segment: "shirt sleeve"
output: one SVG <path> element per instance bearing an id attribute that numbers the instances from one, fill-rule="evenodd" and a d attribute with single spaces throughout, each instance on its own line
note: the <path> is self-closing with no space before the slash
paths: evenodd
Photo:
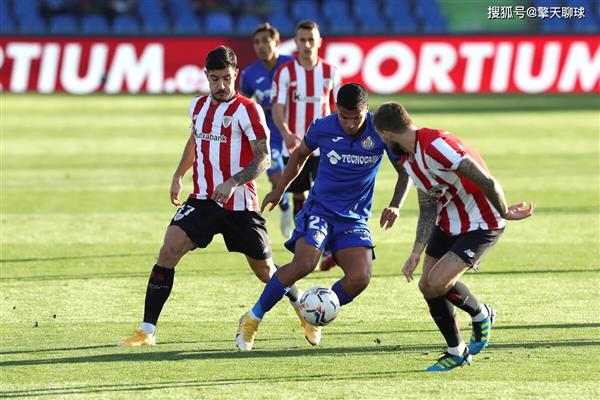
<path id="1" fill-rule="evenodd" d="M 286 104 L 288 94 L 290 79 L 288 68 L 282 65 L 277 71 L 274 78 L 272 89 L 272 103 L 282 104 Z"/>
<path id="2" fill-rule="evenodd" d="M 451 138 L 449 137 L 438 137 L 437 139 L 433 140 L 425 151 L 426 155 L 441 165 L 443 169 L 455 171 L 462 160 L 466 157 L 466 153 L 462 146 Z"/>
<path id="3" fill-rule="evenodd" d="M 318 119 L 312 123 L 311 124 L 305 136 L 304 137 L 304 141 L 307 147 L 312 151 L 314 151 L 319 147 L 318 142 L 318 134 L 319 130 L 316 123 L 317 123 Z"/>
<path id="4" fill-rule="evenodd" d="M 242 93 L 246 96 L 250 97 L 254 95 L 254 91 L 251 85 L 250 80 L 247 76 L 247 71 L 248 70 L 244 69 L 241 74 L 240 81 L 240 89 Z"/>
<path id="5" fill-rule="evenodd" d="M 241 111 L 239 121 L 241 129 L 249 140 L 257 140 L 266 138 L 267 139 L 269 138 L 270 132 L 266 122 L 265 115 L 261 107 L 257 104 L 253 102 L 246 103 L 240 107 Z"/>
<path id="6" fill-rule="evenodd" d="M 200 99 L 200 97 L 197 97 L 193 99 L 192 100 L 189 107 L 189 115 L 190 121 L 189 128 L 192 129 L 194 124 L 193 114 L 194 112 L 195 107 L 197 103 Z"/>

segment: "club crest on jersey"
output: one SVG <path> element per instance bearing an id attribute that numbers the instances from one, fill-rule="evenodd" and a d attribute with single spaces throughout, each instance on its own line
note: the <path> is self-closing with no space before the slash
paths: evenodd
<path id="1" fill-rule="evenodd" d="M 371 150 L 374 146 L 374 141 L 371 136 L 366 137 L 361 143 L 361 147 L 366 150 Z"/>
<path id="2" fill-rule="evenodd" d="M 231 124 L 232 118 L 232 116 L 225 116 L 224 115 L 222 124 L 224 128 L 228 128 Z"/>

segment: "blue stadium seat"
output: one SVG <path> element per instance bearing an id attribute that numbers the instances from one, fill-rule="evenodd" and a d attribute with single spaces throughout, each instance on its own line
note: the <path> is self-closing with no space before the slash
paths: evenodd
<path id="1" fill-rule="evenodd" d="M 0 17 L 1 19 L 2 15 L 9 15 L 9 17 L 12 17 L 10 7 L 8 1 L 9 0 L 0 0 Z"/>
<path id="2" fill-rule="evenodd" d="M 198 19 L 195 15 L 191 14 L 187 15 L 181 17 L 175 21 L 174 26 L 174 32 L 179 34 L 192 35 L 202 33 L 202 28 L 200 23 Z"/>
<path id="3" fill-rule="evenodd" d="M 328 34 L 339 35 L 348 35 L 353 34 L 357 32 L 359 28 L 358 28 L 356 23 L 352 17 L 348 15 L 347 18 L 334 19 L 330 22 L 327 30 Z"/>
<path id="4" fill-rule="evenodd" d="M 349 16 L 350 13 L 347 1 L 343 0 L 331 0 L 323 2 L 322 8 L 322 14 L 328 21 L 332 22 L 335 20 L 341 19 L 345 16 Z"/>
<path id="5" fill-rule="evenodd" d="M 441 9 L 438 2 L 434 0 L 421 0 L 415 3 L 415 15 L 423 21 L 430 18 L 434 18 L 442 16 Z"/>
<path id="6" fill-rule="evenodd" d="M 0 15 L 0 33 L 7 34 L 12 34 L 17 32 L 17 26 L 15 21 L 9 12 L 1 12 Z"/>
<path id="7" fill-rule="evenodd" d="M 290 14 L 293 19 L 299 20 L 309 19 L 314 20 L 320 18 L 319 8 L 316 0 L 297 0 L 292 3 L 291 12 Z"/>
<path id="8" fill-rule="evenodd" d="M 442 33 L 446 33 L 448 30 L 448 23 L 445 17 L 440 14 L 433 14 L 425 16 L 422 21 L 423 26 L 422 27 L 424 33 L 437 34 Z"/>
<path id="9" fill-rule="evenodd" d="M 89 16 L 84 16 L 81 21 L 83 33 L 90 34 L 106 34 L 110 32 L 110 28 L 107 20 L 104 16 L 98 15 L 91 15 Z"/>
<path id="10" fill-rule="evenodd" d="M 370 23 L 375 25 L 373 21 L 382 21 L 383 19 L 380 11 L 379 2 L 373 1 L 354 0 L 352 8 L 352 13 L 354 17 L 357 21 L 370 21 Z"/>
<path id="11" fill-rule="evenodd" d="M 167 34 L 171 33 L 171 27 L 168 19 L 162 14 L 160 15 L 148 15 L 142 22 L 143 29 L 144 33 L 150 34 L 154 34 L 158 35 Z"/>
<path id="12" fill-rule="evenodd" d="M 388 32 L 388 28 L 383 20 L 382 19 L 380 23 L 373 23 L 369 21 L 366 22 L 360 25 L 359 30 L 359 32 L 366 34 L 383 34 Z"/>
<path id="13" fill-rule="evenodd" d="M 289 6 L 287 0 L 267 0 L 270 6 L 270 14 L 273 15 L 286 15 L 288 14 Z"/>
<path id="14" fill-rule="evenodd" d="M 238 34 L 245 35 L 250 35 L 256 28 L 259 25 L 264 22 L 261 19 L 255 16 L 247 15 L 241 15 L 237 21 L 237 26 L 236 30 Z"/>
<path id="15" fill-rule="evenodd" d="M 193 9 L 191 0 L 171 0 L 166 4 L 168 4 L 168 8 L 170 15 L 175 19 L 173 20 L 178 21 L 187 16 L 194 16 L 195 14 Z"/>
<path id="16" fill-rule="evenodd" d="M 50 19 L 50 32 L 53 34 L 73 34 L 78 32 L 78 21 L 74 16 L 70 15 L 62 14 L 64 15 L 58 15 Z"/>
<path id="17" fill-rule="evenodd" d="M 74 6 L 79 1 L 75 0 L 42 0 L 42 3 L 46 5 L 49 9 L 54 10 L 65 9 L 63 8 Z"/>
<path id="18" fill-rule="evenodd" d="M 25 34 L 41 34 L 46 33 L 46 24 L 45 20 L 38 15 L 32 15 L 24 17 L 19 19 L 19 32 Z"/>
<path id="19" fill-rule="evenodd" d="M 134 35 L 140 33 L 140 25 L 138 21 L 134 16 L 130 15 L 119 15 L 114 19 L 113 24 L 113 32 L 119 34 L 130 35 Z"/>
<path id="20" fill-rule="evenodd" d="M 410 8 L 409 2 L 406 0 L 388 0 L 384 2 L 383 10 L 383 14 L 390 20 L 397 18 L 404 18 L 405 16 L 409 16 L 413 17 L 413 14 Z"/>
<path id="21" fill-rule="evenodd" d="M 14 13 L 18 20 L 21 21 L 30 17 L 34 18 L 37 17 L 41 17 L 40 10 L 40 4 L 38 0 L 22 0 L 13 2 Z"/>
<path id="22" fill-rule="evenodd" d="M 571 26 L 573 31 L 579 33 L 584 33 L 597 34 L 600 30 L 600 25 L 598 21 L 593 14 L 591 14 L 585 18 L 578 19 L 578 18 L 571 20 Z"/>
<path id="23" fill-rule="evenodd" d="M 165 10 L 164 12 L 163 4 L 161 0 L 144 0 L 138 2 L 137 13 L 143 21 L 150 17 L 163 16 L 165 15 Z"/>
<path id="24" fill-rule="evenodd" d="M 391 29 L 393 33 L 402 34 L 411 34 L 418 33 L 419 29 L 415 18 L 410 16 L 406 17 L 399 17 L 400 13 L 396 18 L 391 19 Z"/>
<path id="25" fill-rule="evenodd" d="M 565 33 L 570 32 L 571 28 L 570 24 L 570 20 L 553 18 L 552 19 L 544 19 L 540 21 L 540 28 L 541 32 L 546 33 Z"/>
<path id="26" fill-rule="evenodd" d="M 295 24 L 287 15 L 283 14 L 273 14 L 268 17 L 267 21 L 277 28 L 282 36 L 291 37 L 289 36 L 294 36 L 295 32 Z"/>
<path id="27" fill-rule="evenodd" d="M 206 15 L 204 23 L 204 29 L 206 34 L 230 34 L 234 33 L 234 22 L 230 14 L 226 13 L 210 13 Z"/>

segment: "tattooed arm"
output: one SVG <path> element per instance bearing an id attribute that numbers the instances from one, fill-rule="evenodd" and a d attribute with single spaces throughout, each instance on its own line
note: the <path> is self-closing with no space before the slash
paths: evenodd
<path id="1" fill-rule="evenodd" d="M 211 199 L 217 202 L 222 203 L 227 202 L 233 193 L 236 187 L 242 185 L 255 179 L 270 167 L 270 154 L 267 139 L 262 139 L 250 141 L 251 147 L 254 153 L 254 157 L 250 163 L 244 168 L 226 181 L 218 185 L 213 192 Z"/>
<path id="2" fill-rule="evenodd" d="M 421 255 L 434 229 L 437 215 L 437 199 L 430 196 L 421 190 L 417 190 L 419 205 L 419 215 L 416 232 L 415 240 L 412 251 L 405 263 L 403 268 L 403 272 L 408 282 L 413 281 L 413 273 L 419 263 Z"/>
<path id="3" fill-rule="evenodd" d="M 459 164 L 456 172 L 476 184 L 483 192 L 486 197 L 492 204 L 502 217 L 506 217 L 508 212 L 508 208 L 502 187 L 491 174 L 470 157 L 466 157 Z"/>

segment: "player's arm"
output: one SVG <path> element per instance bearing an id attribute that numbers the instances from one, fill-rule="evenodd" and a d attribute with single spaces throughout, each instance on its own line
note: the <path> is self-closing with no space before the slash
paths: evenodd
<path id="1" fill-rule="evenodd" d="M 300 138 L 295 135 L 290 129 L 289 126 L 285 120 L 285 106 L 287 105 L 275 102 L 272 105 L 272 112 L 273 120 L 279 131 L 282 135 L 285 144 L 290 152 L 291 154 L 300 144 Z"/>
<path id="2" fill-rule="evenodd" d="M 173 174 L 170 192 L 170 198 L 172 205 L 179 206 L 183 203 L 178 199 L 182 189 L 182 180 L 186 173 L 193 165 L 195 155 L 194 154 L 194 148 L 195 142 L 193 132 L 189 138 L 186 144 L 180 161 L 175 172 Z"/>
<path id="3" fill-rule="evenodd" d="M 508 206 L 505 197 L 503 190 L 500 184 L 489 172 L 470 157 L 466 156 L 460 163 L 457 169 L 457 173 L 475 183 L 482 191 L 486 197 L 502 217 L 509 220 L 518 220 L 526 218 L 533 214 L 534 207 L 533 203 L 526 203 L 524 202 Z"/>
<path id="4" fill-rule="evenodd" d="M 407 173 L 401 165 L 397 162 L 391 162 L 397 172 L 397 179 L 394 191 L 388 207 L 384 209 L 380 218 L 380 227 L 386 229 L 390 229 L 393 225 L 399 215 L 399 210 L 402 206 L 408 192 L 410 179 Z"/>
<path id="5" fill-rule="evenodd" d="M 268 143 L 268 137 L 255 140 L 250 140 L 250 145 L 254 153 L 254 157 L 247 166 L 231 177 L 226 181 L 216 187 L 211 198 L 213 200 L 220 203 L 225 203 L 231 196 L 236 187 L 247 183 L 257 178 L 270 167 L 271 161 Z"/>
<path id="6" fill-rule="evenodd" d="M 269 203 L 270 204 L 269 211 L 270 211 L 279 203 L 285 192 L 292 182 L 299 174 L 313 150 L 310 150 L 303 140 L 300 145 L 291 155 L 284 169 L 281 177 L 277 185 L 273 191 L 267 194 L 263 200 L 261 207 L 262 212 Z"/>
<path id="7" fill-rule="evenodd" d="M 417 190 L 419 207 L 419 214 L 415 239 L 411 253 L 405 263 L 402 271 L 408 282 L 413 280 L 413 273 L 419 263 L 421 254 L 424 250 L 429 239 L 434 229 L 437 215 L 437 199 L 420 190 Z"/>

